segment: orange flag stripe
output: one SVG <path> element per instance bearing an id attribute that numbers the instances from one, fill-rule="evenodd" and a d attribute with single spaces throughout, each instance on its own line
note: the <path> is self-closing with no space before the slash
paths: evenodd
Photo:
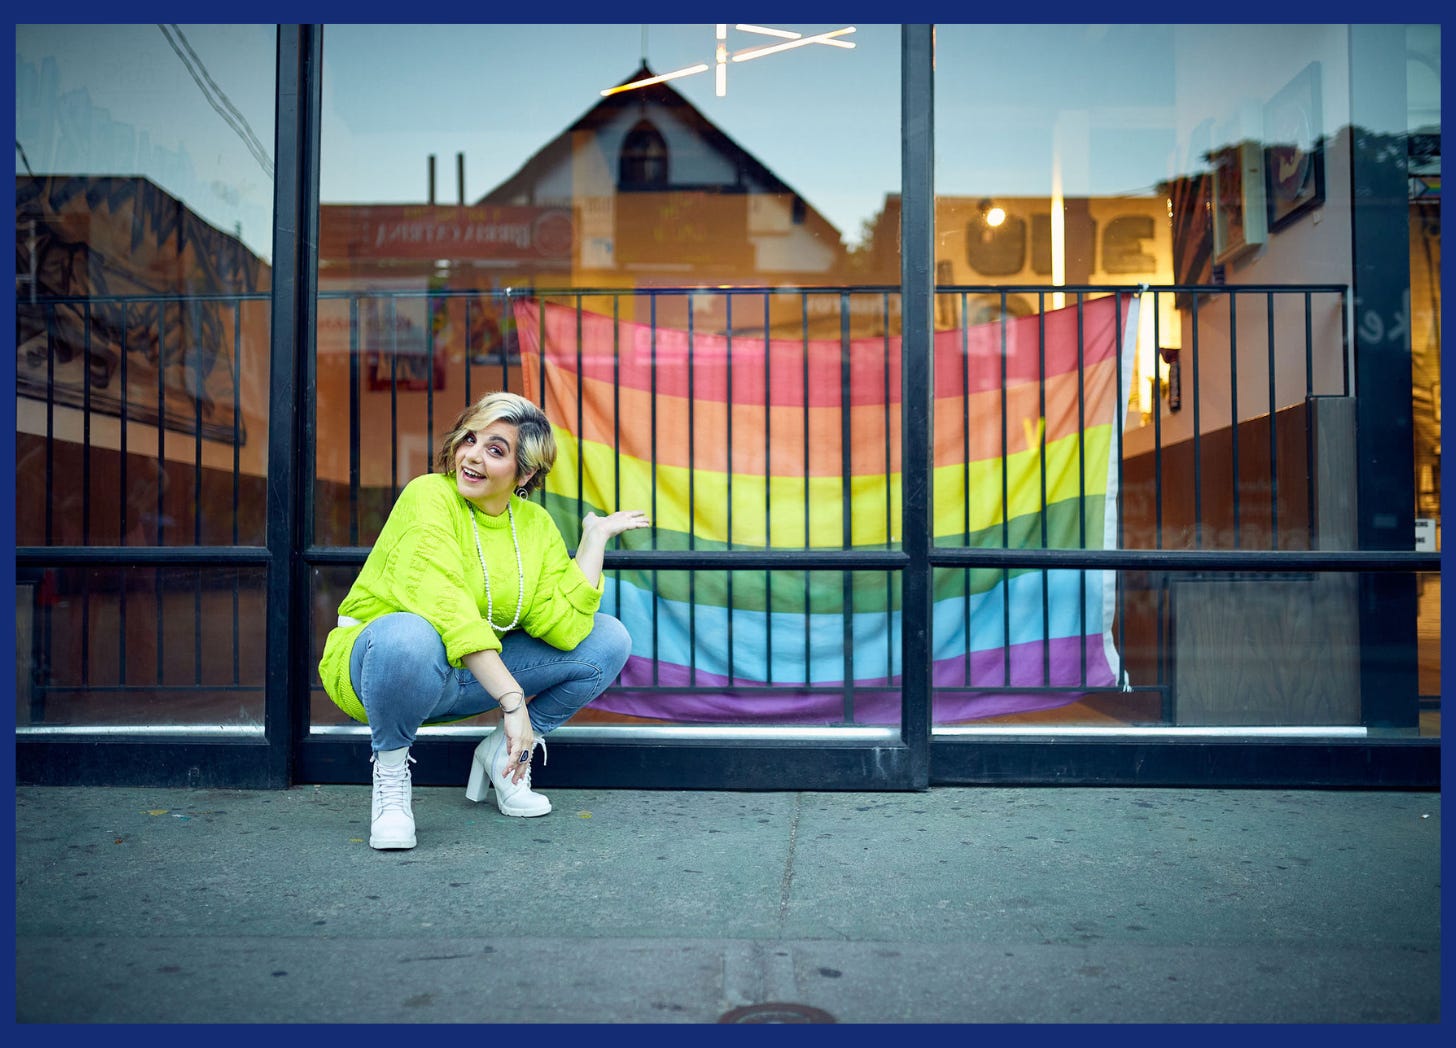
<path id="1" fill-rule="evenodd" d="M 851 450 L 847 465 L 842 456 L 841 411 L 840 407 L 769 407 L 699 399 L 690 415 L 684 398 L 619 387 L 560 368 L 547 361 L 545 408 L 549 417 L 575 431 L 578 404 L 583 411 L 579 436 L 647 463 L 723 473 L 793 477 L 810 476 L 878 476 L 900 470 L 899 409 L 878 405 L 852 406 L 850 413 Z M 1003 394 L 998 390 L 939 399 L 935 403 L 935 466 L 939 468 L 1027 451 L 1078 433 L 1080 424 L 1095 424 L 1109 414 L 1108 401 L 1116 385 L 1115 361 L 1107 360 L 1075 373 L 1053 376 L 1045 382 L 1045 417 L 1038 383 L 1011 385 L 1004 396 L 1005 447 L 1002 442 Z M 979 420 L 971 428 L 969 449 L 966 444 L 965 419 Z"/>

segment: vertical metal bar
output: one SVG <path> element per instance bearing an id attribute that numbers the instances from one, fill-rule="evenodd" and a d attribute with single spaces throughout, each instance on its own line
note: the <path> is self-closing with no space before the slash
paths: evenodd
<path id="1" fill-rule="evenodd" d="M 165 429 L 166 400 L 165 396 L 166 346 L 166 308 L 164 302 L 159 301 L 157 311 L 157 415 L 156 422 L 158 479 L 157 483 L 155 545 L 162 545 L 165 516 L 165 482 L 166 478 Z M 157 684 L 164 683 L 165 648 L 163 631 L 165 594 L 164 579 L 168 569 L 158 568 L 153 578 L 154 598 L 154 618 L 153 629 L 156 658 L 154 679 Z"/>
<path id="2" fill-rule="evenodd" d="M 166 311 L 164 303 L 159 301 L 157 311 L 157 381 L 156 458 L 159 473 L 156 496 L 156 526 L 155 545 L 162 545 L 165 522 L 165 478 L 166 470 L 165 437 L 166 430 L 165 421 L 166 408 L 165 385 L 166 357 Z"/>
<path id="3" fill-rule="evenodd" d="M 657 503 L 658 486 L 655 481 L 658 468 L 657 439 L 657 294 L 649 289 L 648 293 L 650 325 L 649 367 L 650 411 L 650 475 L 653 480 L 651 487 L 651 516 L 655 525 L 658 520 Z M 658 569 L 654 568 L 652 574 L 654 598 L 652 602 L 651 631 L 653 640 L 652 683 L 654 687 L 660 685 L 660 665 L 661 657 L 660 644 L 659 603 L 655 596 L 660 590 Z M 634 307 L 634 317 L 638 313 Z"/>
<path id="4" fill-rule="evenodd" d="M 91 544 L 91 386 L 90 363 L 93 326 L 92 303 L 88 301 L 83 304 L 83 347 L 82 360 L 83 406 L 81 531 L 83 547 Z M 83 569 L 80 573 L 81 604 L 80 669 L 82 686 L 89 686 L 90 622 L 90 572 Z"/>
<path id="5" fill-rule="evenodd" d="M 193 353 L 193 384 L 198 393 L 194 398 L 194 475 L 192 507 L 193 517 L 193 544 L 202 546 L 202 524 L 203 512 L 202 427 L 201 392 L 202 388 L 201 349 L 200 340 Z M 203 620 L 203 569 L 198 567 L 194 579 L 193 598 L 194 686 L 202 683 L 203 648 L 202 628 Z M 200 303 L 192 302 L 189 309 L 179 309 L 179 315 L 185 318 L 189 314 L 195 317 L 200 308 Z"/>
<path id="6" fill-rule="evenodd" d="M 360 361 L 361 345 L 359 326 L 359 296 L 351 293 L 348 300 L 349 316 L 349 398 L 348 413 L 349 437 L 348 526 L 349 546 L 359 545 L 361 501 L 362 378 Z"/>
<path id="7" fill-rule="evenodd" d="M 1316 458 L 1315 449 L 1313 366 L 1312 292 L 1306 291 L 1302 294 L 1305 334 L 1305 382 L 1304 421 L 1306 480 L 1306 548 L 1312 549 L 1316 548 Z"/>
<path id="8" fill-rule="evenodd" d="M 54 504 L 57 488 L 55 481 L 55 401 L 56 307 L 52 305 L 45 305 L 47 333 L 47 353 L 46 366 L 47 374 L 46 415 L 44 453 L 44 496 L 45 500 L 44 521 L 45 545 L 54 545 Z"/>
<path id="9" fill-rule="evenodd" d="M 963 545 L 972 546 L 971 487 L 971 424 L 972 374 L 966 292 L 962 291 L 959 296 L 961 366 L 960 373 L 962 384 L 963 404 L 956 423 L 960 425 L 962 434 L 961 467 Z M 962 605 L 961 618 L 965 626 L 966 634 L 962 660 L 962 684 L 969 686 L 972 682 L 973 662 L 971 636 L 973 569 L 968 567 L 962 570 Z M 1007 407 L 1003 396 L 1000 414 L 1004 439 Z M 937 443 L 933 435 L 930 444 L 933 449 Z M 1003 480 L 1005 475 L 1005 464 L 1003 455 Z"/>
<path id="10" fill-rule="evenodd" d="M 434 314 L 437 302 L 449 313 L 449 298 L 439 290 L 427 286 L 424 300 L 425 306 L 424 327 L 425 341 L 425 432 L 426 470 L 430 470 L 429 459 L 429 450 L 434 444 L 434 379 L 436 346 Z"/>
<path id="11" fill-rule="evenodd" d="M 909 785 L 922 789 L 929 784 L 929 739 L 932 726 L 933 590 L 929 558 L 933 543 L 931 434 L 933 421 L 934 200 L 934 33 L 930 24 L 902 25 L 902 199 L 901 248 L 902 320 L 902 490 L 904 550 L 908 558 L 904 581 L 902 644 L 902 733 L 909 752 Z"/>
<path id="12" fill-rule="evenodd" d="M 1269 409 L 1269 483 L 1271 548 L 1279 549 L 1278 506 L 1277 402 L 1276 395 L 1276 343 L 1274 313 L 1275 307 L 1274 291 L 1268 291 L 1266 295 L 1267 350 Z"/>
<path id="13" fill-rule="evenodd" d="M 1049 543 L 1048 518 L 1048 484 L 1047 438 L 1045 421 L 1047 416 L 1046 395 L 1047 364 L 1046 359 L 1046 292 L 1038 292 L 1038 411 L 1041 422 L 1038 444 L 1040 503 L 1039 519 L 1040 549 L 1046 549 Z M 1050 660 L 1050 642 L 1051 638 L 1049 596 L 1050 572 L 1043 567 L 1039 570 L 1041 585 L 1041 640 L 1043 685 L 1051 685 Z M 1008 635 L 1006 649 L 1009 658 L 1010 647 Z"/>
<path id="14" fill-rule="evenodd" d="M 889 327 L 889 292 L 881 292 L 882 322 L 882 361 L 883 365 L 882 388 L 885 475 L 884 480 L 885 519 L 884 523 L 887 549 L 893 548 L 895 537 L 893 526 L 893 497 L 891 461 L 893 416 L 891 406 L 891 343 Z M 894 572 L 886 571 L 884 576 L 885 594 L 884 616 L 885 620 L 886 672 L 883 682 L 887 688 L 893 681 L 894 641 L 892 625 Z"/>
<path id="15" fill-rule="evenodd" d="M 613 484 L 614 505 L 620 507 L 622 499 L 621 476 L 621 356 L 620 293 L 615 293 L 611 296 L 613 325 L 613 378 L 612 385 L 613 407 Z M 622 597 L 621 572 L 616 570 L 613 575 L 615 585 L 616 613 L 620 618 Z M 658 522 L 652 517 L 653 543 L 655 547 L 655 533 Z"/>
<path id="16" fill-rule="evenodd" d="M 808 293 L 799 292 L 799 305 L 802 376 L 801 380 L 802 400 L 803 474 L 804 483 L 803 504 L 803 521 L 804 549 L 811 547 L 811 480 L 810 413 L 809 406 L 811 385 Z M 804 684 L 812 684 L 812 650 L 810 624 L 812 573 L 805 570 L 802 574 L 803 584 L 803 650 Z"/>
<path id="17" fill-rule="evenodd" d="M 83 347 L 81 365 L 83 391 L 81 493 L 81 525 L 82 545 L 87 546 L 91 544 L 90 518 L 91 514 L 91 421 L 92 417 L 91 400 L 91 371 L 90 366 L 93 323 L 91 301 L 86 301 L 81 307 L 83 313 L 82 336 Z"/>
<path id="18" fill-rule="evenodd" d="M 847 550 L 853 547 L 852 510 L 853 465 L 852 460 L 853 418 L 853 375 L 849 292 L 842 289 L 839 295 L 841 371 L 840 391 L 841 491 L 842 547 Z M 844 612 L 842 616 L 843 682 L 844 687 L 842 717 L 845 724 L 853 724 L 855 720 L 853 620 L 855 609 L 854 572 L 846 570 L 841 575 Z"/>
<path id="19" fill-rule="evenodd" d="M 240 545 L 240 492 L 242 427 L 241 384 L 242 322 L 241 315 L 245 303 L 239 299 L 233 311 L 233 348 L 230 380 L 233 394 L 232 414 L 231 511 L 230 542 L 234 545 Z M 236 614 L 233 622 L 237 626 Z"/>
<path id="20" fill-rule="evenodd" d="M 128 446 L 129 425 L 128 412 L 128 361 L 129 303 L 121 302 L 119 381 L 119 514 L 119 543 L 124 546 L 128 544 L 129 519 Z M 126 583 L 127 569 L 119 571 L 118 610 L 118 680 L 124 687 L 127 683 L 127 595 L 131 587 Z"/>
<path id="21" fill-rule="evenodd" d="M 1240 520 L 1241 501 L 1240 496 L 1238 384 L 1238 366 L 1237 292 L 1230 288 L 1227 292 L 1229 303 L 1229 334 L 1230 348 L 1229 371 L 1230 397 L 1230 427 L 1232 482 L 1233 544 L 1235 548 L 1241 547 Z"/>
<path id="22" fill-rule="evenodd" d="M 1001 463 L 1001 549 L 1010 549 L 1009 522 L 1010 518 L 1009 449 L 1008 298 L 1006 290 L 1002 290 L 999 295 L 998 329 L 1000 341 Z M 1011 636 L 1010 589 L 1012 574 L 1010 567 L 1001 569 L 1002 607 L 1002 651 L 1003 687 L 1011 684 Z M 969 647 L 971 622 L 967 620 L 967 643 Z"/>
<path id="23" fill-rule="evenodd" d="M 687 517 L 687 541 L 689 551 L 696 548 L 695 478 L 696 470 L 695 447 L 696 412 L 695 397 L 695 294 L 689 291 L 686 297 L 687 315 L 687 474 L 688 486 Z M 698 649 L 696 603 L 696 572 L 689 570 L 687 574 L 688 592 L 689 686 L 697 686 L 697 657 Z"/>
<path id="24" fill-rule="evenodd" d="M 1193 432 L 1192 436 L 1195 533 L 1195 544 L 1197 548 L 1203 548 L 1202 474 L 1199 366 L 1199 315 L 1198 292 L 1194 291 L 1191 298 L 1190 321 L 1190 356 Z"/>
<path id="25" fill-rule="evenodd" d="M 576 539 L 579 545 L 581 523 L 584 516 L 584 497 L 585 451 L 583 405 L 585 385 L 584 354 L 583 300 L 581 294 L 574 295 L 576 330 L 575 364 L 577 379 L 577 387 L 575 427 L 576 441 L 576 467 L 577 485 L 575 519 L 578 530 Z M 543 382 L 542 390 L 543 406 L 545 399 L 545 387 Z M 602 507 L 608 513 L 616 507 Z M 541 490 L 543 505 L 545 494 L 544 486 Z"/>
<path id="26" fill-rule="evenodd" d="M 192 496 L 193 532 L 193 545 L 202 545 L 203 498 L 202 493 L 203 476 L 202 453 L 203 449 L 202 432 L 202 378 L 201 358 L 202 348 L 200 344 L 195 346 L 193 352 L 193 384 L 197 392 L 193 401 L 193 487 Z"/>
<path id="27" fill-rule="evenodd" d="M 398 358 L 398 294 L 390 291 L 386 299 L 389 337 L 390 385 L 389 395 L 390 403 L 390 464 L 390 485 L 392 498 L 398 495 L 401 487 L 398 471 L 399 453 Z"/>
<path id="28" fill-rule="evenodd" d="M 1165 493 L 1163 480 L 1161 410 L 1159 379 L 1155 357 L 1153 374 L 1143 380 L 1149 384 L 1153 406 L 1154 448 L 1154 494 L 1155 548 L 1163 549 L 1163 506 Z M 1141 309 L 1147 305 L 1143 301 L 1140 305 L 1139 321 L 1141 317 Z"/>
<path id="29" fill-rule="evenodd" d="M 316 347 L 317 301 L 318 182 L 322 27 L 309 25 L 280 25 L 278 33 L 278 79 L 275 154 L 273 272 L 268 414 L 267 621 L 264 732 L 270 743 L 265 752 L 267 782 L 280 787 L 289 783 L 295 740 L 308 729 L 309 686 L 313 671 L 310 630 L 299 625 L 310 623 L 309 570 L 295 555 L 304 547 L 300 507 L 306 500 L 306 479 L 298 468 L 299 453 L 312 445 L 311 419 L 316 408 L 312 360 Z"/>
<path id="30" fill-rule="evenodd" d="M 733 498 L 734 471 L 733 444 L 734 385 L 733 380 L 733 292 L 728 290 L 724 292 L 726 342 L 725 358 L 726 378 L 725 400 L 726 430 L 726 460 L 725 469 L 726 497 L 725 520 L 726 524 L 725 549 L 732 550 L 734 541 Z M 736 676 L 734 661 L 735 648 L 734 641 L 734 571 L 724 571 L 727 658 L 726 676 L 731 685 Z"/>
<path id="31" fill-rule="evenodd" d="M 771 292 L 763 292 L 763 358 L 765 411 L 764 436 L 764 520 L 765 528 L 764 549 L 772 549 L 772 432 L 773 406 L 771 396 L 772 385 Z M 766 568 L 764 572 L 765 604 L 765 636 L 766 684 L 773 684 L 773 630 L 772 626 L 774 577 L 772 569 Z"/>
<path id="32" fill-rule="evenodd" d="M 128 544 L 129 517 L 128 450 L 129 423 L 128 418 L 128 327 L 129 304 L 124 301 L 118 304 L 121 311 L 119 337 L 118 397 L 119 401 L 119 445 L 118 468 L 119 487 L 118 510 L 119 544 L 124 546 Z M 126 587 L 122 586 L 121 591 L 123 608 Z M 121 647 L 124 659 L 124 643 Z"/>
<path id="33" fill-rule="evenodd" d="M 1087 486 L 1085 396 L 1085 292 L 1080 290 L 1076 294 L 1077 328 L 1077 356 L 1078 476 L 1079 480 L 1078 515 L 1078 549 L 1087 549 L 1086 512 Z M 1080 670 L 1079 681 L 1084 687 L 1087 682 L 1087 645 L 1085 639 L 1087 635 L 1086 599 L 1087 573 L 1081 569 L 1079 575 L 1079 652 Z M 1114 334 L 1114 347 L 1116 347 L 1116 334 Z"/>
<path id="34" fill-rule="evenodd" d="M 1359 313 L 1355 325 L 1357 480 L 1357 542 L 1361 551 L 1410 550 L 1414 547 L 1415 487 L 1411 342 L 1409 336 L 1410 222 L 1406 164 L 1389 162 L 1389 149 L 1405 143 L 1407 43 L 1402 24 L 1352 24 L 1349 28 L 1350 58 L 1353 302 Z M 1419 728 L 1416 576 L 1412 573 L 1373 573 L 1359 576 L 1362 721 L 1371 727 Z M 1375 131 L 1401 128 L 1397 136 Z"/>
<path id="35" fill-rule="evenodd" d="M 477 295 L 471 294 L 464 297 L 464 314 L 463 387 L 465 404 L 471 403 L 474 350 L 472 343 L 473 315 L 476 304 Z M 502 355 L 505 355 L 504 338 L 502 338 Z M 484 357 L 483 351 L 480 355 Z"/>

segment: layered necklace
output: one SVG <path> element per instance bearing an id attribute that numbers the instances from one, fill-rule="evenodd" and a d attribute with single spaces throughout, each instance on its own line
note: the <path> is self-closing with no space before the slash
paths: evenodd
<path id="1" fill-rule="evenodd" d="M 492 596 L 489 573 L 483 554 L 479 537 L 479 524 L 475 521 L 473 507 L 471 514 L 471 526 L 477 552 L 484 578 L 487 607 L 486 612 L 487 621 L 497 632 L 504 633 L 516 628 L 520 620 L 524 596 L 524 582 L 521 553 L 512 509 L 508 500 L 507 509 L 517 568 L 517 581 L 518 599 L 514 617 L 509 625 L 499 625 L 494 621 Z"/>

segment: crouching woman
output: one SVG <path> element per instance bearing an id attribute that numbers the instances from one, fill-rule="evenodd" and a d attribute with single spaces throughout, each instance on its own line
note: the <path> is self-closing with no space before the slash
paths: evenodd
<path id="1" fill-rule="evenodd" d="M 503 719 L 474 752 L 465 796 L 479 803 L 494 788 L 496 806 L 505 815 L 528 817 L 548 814 L 551 802 L 531 789 L 530 768 L 534 749 L 548 733 L 604 692 L 622 670 L 630 651 L 630 636 L 619 621 L 598 611 L 603 590 L 602 567 L 606 543 L 624 531 L 650 526 L 645 512 L 587 513 L 574 560 L 549 512 L 530 499 L 555 462 L 556 446 L 549 422 L 539 407 L 514 393 L 494 392 L 465 408 L 441 443 L 435 471 L 412 479 L 400 493 L 360 573 L 338 608 L 338 623 L 327 636 L 318 670 L 326 692 L 346 714 L 370 727 L 373 770 L 370 845 L 377 849 L 407 849 L 416 846 L 408 753 L 422 725 L 461 720 L 500 707 Z"/>

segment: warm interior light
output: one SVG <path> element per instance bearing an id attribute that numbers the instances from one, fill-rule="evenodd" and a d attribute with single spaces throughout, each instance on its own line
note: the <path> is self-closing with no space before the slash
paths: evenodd
<path id="1" fill-rule="evenodd" d="M 1063 192 L 1060 153 L 1054 156 L 1050 205 L 1052 285 L 1063 286 L 1066 281 L 1065 201 Z M 1065 303 L 1065 293 L 1055 291 L 1052 296 L 1052 309 L 1061 309 Z"/>
<path id="2" fill-rule="evenodd" d="M 1006 211 L 999 206 L 991 206 L 985 213 L 985 221 L 987 225 L 993 228 L 1001 226 L 1006 221 L 1007 215 Z"/>
<path id="3" fill-rule="evenodd" d="M 660 75 L 626 83 L 615 87 L 603 90 L 599 93 L 604 97 L 631 89 L 635 89 L 702 72 L 708 70 L 709 66 L 704 63 Z"/>

